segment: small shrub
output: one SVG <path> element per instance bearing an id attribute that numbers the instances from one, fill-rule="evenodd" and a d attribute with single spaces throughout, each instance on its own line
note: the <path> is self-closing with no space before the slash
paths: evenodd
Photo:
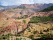
<path id="1" fill-rule="evenodd" d="M 8 17 L 7 20 L 9 19 Z"/>
<path id="2" fill-rule="evenodd" d="M 50 30 L 53 30 L 53 26 L 51 26 Z"/>
<path id="3" fill-rule="evenodd" d="M 16 40 L 21 40 L 18 38 L 16 38 Z"/>
<path id="4" fill-rule="evenodd" d="M 3 39 L 6 39 L 6 37 L 3 37 Z"/>
<path id="5" fill-rule="evenodd" d="M 23 20 L 24 23 L 26 23 L 26 20 Z"/>
<path id="6" fill-rule="evenodd" d="M 47 32 L 47 30 L 43 30 L 43 32 Z"/>
<path id="7" fill-rule="evenodd" d="M 22 36 L 18 33 L 18 34 L 14 36 Z"/>
<path id="8" fill-rule="evenodd" d="M 26 40 L 25 37 L 24 40 Z"/>
<path id="9" fill-rule="evenodd" d="M 49 28 L 46 30 L 49 31 Z"/>
<path id="10" fill-rule="evenodd" d="M 30 35 L 29 38 L 31 38 L 33 40 L 34 39 L 34 35 Z"/>
<path id="11" fill-rule="evenodd" d="M 46 22 L 43 24 L 48 24 Z"/>
<path id="12" fill-rule="evenodd" d="M 29 32 L 31 32 L 30 28 L 29 30 L 28 28 Z"/>
<path id="13" fill-rule="evenodd" d="M 36 31 L 32 32 L 35 34 L 38 32 Z"/>
<path id="14" fill-rule="evenodd" d="M 41 32 L 40 30 L 40 34 L 43 34 L 42 30 Z"/>
<path id="15" fill-rule="evenodd" d="M 19 39 L 22 40 L 22 38 Z"/>
<path id="16" fill-rule="evenodd" d="M 39 37 L 40 37 L 40 35 L 36 36 Z"/>
<path id="17" fill-rule="evenodd" d="M 43 30 L 44 32 L 48 32 L 49 31 L 49 27 L 47 30 Z"/>

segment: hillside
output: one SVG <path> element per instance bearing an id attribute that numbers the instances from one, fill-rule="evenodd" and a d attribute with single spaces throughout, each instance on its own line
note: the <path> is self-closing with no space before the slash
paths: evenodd
<path id="1" fill-rule="evenodd" d="M 19 7 L 24 8 L 22 7 L 26 8 L 35 10 L 35 12 L 40 11 L 38 10 L 42 10 L 53 5 L 53 4 L 23 4 L 21 5 L 17 8 L 21 8 Z M 30 7 L 29 8 L 29 6 L 30 6 Z"/>
<path id="2" fill-rule="evenodd" d="M 4 6 L 0 5 L 0 11 L 5 11 L 7 9 L 17 7 L 16 5 L 10 6 Z"/>
<path id="3" fill-rule="evenodd" d="M 13 6 L 13 7 L 8 9 L 2 12 L 4 13 L 4 14 L 9 16 L 11 18 L 16 18 L 21 17 L 25 15 L 29 15 L 36 12 L 48 7 L 53 5 L 53 4 L 29 4 L 31 5 L 25 4 L 23 4 L 19 6 Z M 29 8 L 29 6 L 30 6 L 30 7 Z M 13 14 L 12 15 L 12 13 L 13 13 Z M 18 17 L 18 15 L 19 15 L 19 16 Z"/>
<path id="4" fill-rule="evenodd" d="M 41 12 L 50 11 L 52 11 L 53 10 L 53 6 L 51 6 L 45 9 L 41 10 Z"/>
<path id="5" fill-rule="evenodd" d="M 31 23 L 29 24 L 29 28 L 27 28 L 23 33 L 22 31 L 21 35 L 24 36 L 31 38 L 33 40 L 33 39 L 37 39 L 42 37 L 45 37 L 42 39 L 47 38 L 48 38 L 47 35 L 50 35 L 49 38 L 52 37 L 53 37 L 52 33 L 53 35 L 53 25 L 52 21 L 47 21 L 49 22 L 43 22 L 35 23 Z M 46 36 L 44 36 L 44 35 L 45 35 Z M 51 35 L 52 35 L 52 36 L 51 37 Z"/>
<path id="6" fill-rule="evenodd" d="M 0 18 L 8 18 L 8 15 L 7 15 L 0 11 Z"/>
<path id="7" fill-rule="evenodd" d="M 32 40 L 34 39 L 34 40 L 42 37 L 42 36 L 47 38 L 48 37 L 47 34 L 51 36 L 49 38 L 51 37 L 52 38 L 53 37 L 53 9 L 52 9 L 53 7 L 52 6 L 53 4 L 30 4 L 31 5 L 23 4 L 24 5 L 17 6 L 12 8 L 7 9 L 5 11 L 2 11 L 0 12 L 0 21 L 1 23 L 0 23 L 0 34 L 1 35 L 0 38 L 2 40 L 2 39 L 7 39 L 8 40 L 8 37 L 11 40 L 11 38 L 14 39 L 15 38 L 15 40 L 16 40 L 16 38 L 20 38 L 21 39 L 21 38 L 24 38 L 23 40 L 25 40 L 26 37 L 26 40 L 27 40 L 27 38 L 28 38 Z M 46 8 L 47 10 L 45 10 L 45 12 L 36 12 L 43 9 Z M 49 6 L 51 6 L 50 8 Z M 47 8 L 48 6 L 49 8 Z M 12 37 L 14 37 L 14 38 L 12 38 Z M 43 35 L 46 35 L 46 36 Z M 13 36 L 11 37 L 11 36 Z M 22 36 L 20 37 L 20 36 Z M 51 34 L 51 35 L 50 35 Z M 52 35 L 52 36 L 51 35 Z M 19 36 L 19 37 L 18 37 Z M 10 38 L 11 37 L 11 38 Z"/>

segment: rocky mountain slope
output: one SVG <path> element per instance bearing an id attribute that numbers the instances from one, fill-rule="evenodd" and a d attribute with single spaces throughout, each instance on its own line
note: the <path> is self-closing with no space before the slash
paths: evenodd
<path id="1" fill-rule="evenodd" d="M 20 17 L 24 15 L 28 15 L 36 12 L 46 8 L 53 5 L 53 4 L 28 4 L 30 5 L 26 4 L 23 4 L 19 6 L 13 6 L 12 8 L 8 7 L 4 7 L 6 8 L 10 8 L 8 9 L 7 9 L 4 11 L 3 12 L 4 14 L 9 16 L 11 18 L 15 18 Z M 13 14 L 12 15 L 12 13 L 13 13 Z M 18 17 L 18 15 L 19 15 L 19 16 Z"/>
<path id="2" fill-rule="evenodd" d="M 32 14 L 29 15 L 31 16 L 42 16 L 40 17 L 48 16 L 52 16 L 53 18 L 53 6 L 51 6 L 49 7 L 44 9 L 38 12 L 36 12 Z"/>
<path id="3" fill-rule="evenodd" d="M 10 8 L 16 7 L 16 5 L 14 6 L 4 6 L 0 5 L 0 11 L 3 11 Z"/>
<path id="4" fill-rule="evenodd" d="M 49 7 L 44 9 L 39 12 L 51 11 L 53 10 L 53 6 L 51 6 Z"/>
<path id="5" fill-rule="evenodd" d="M 42 10 L 48 7 L 53 5 L 52 3 L 48 4 L 23 4 L 18 7 L 19 8 L 23 8 L 21 7 L 32 9 L 36 11 Z"/>
<path id="6" fill-rule="evenodd" d="M 53 16 L 53 11 L 50 11 L 46 12 L 36 12 L 32 14 L 28 15 L 31 16 L 32 17 L 33 16 L 38 16 L 43 17 L 47 16 L 45 17 L 49 16 Z"/>
<path id="7" fill-rule="evenodd" d="M 14 36 L 16 34 L 22 32 L 21 34 L 21 36 L 27 36 L 27 37 L 31 37 L 31 35 L 34 35 L 32 37 L 35 36 L 35 39 L 37 38 L 37 36 L 40 36 L 40 37 L 38 37 L 39 38 L 42 36 L 42 33 L 43 33 L 43 36 L 44 34 L 52 33 L 53 34 L 53 9 L 51 11 L 45 11 L 45 12 L 37 12 L 32 9 L 36 9 L 35 6 L 33 7 L 33 6 L 29 7 L 29 5 L 26 6 L 25 8 L 23 8 L 23 5 L 21 5 L 21 7 L 12 8 L 8 9 L 2 12 L 2 11 L 0 12 L 0 21 L 1 23 L 0 23 L 0 34 L 2 35 L 2 34 L 8 34 L 8 33 L 12 33 Z M 18 20 L 18 17 L 21 17 L 25 15 L 27 15 L 27 17 L 25 19 L 22 18 L 22 19 L 20 19 Z M 33 21 L 31 23 L 29 21 Z M 49 28 L 49 31 L 48 31 L 48 28 Z M 50 16 L 49 18 L 48 16 Z M 15 19 L 17 17 L 17 19 Z M 38 22 L 36 22 L 38 20 Z M 22 31 L 24 31 L 24 33 Z M 47 6 L 47 7 L 49 7 Z M 36 16 L 34 17 L 34 16 Z M 37 16 L 39 16 L 37 17 Z M 31 20 L 31 19 L 33 19 Z M 45 20 L 47 20 L 45 21 Z M 44 21 L 42 22 L 42 21 Z M 33 23 L 33 22 L 35 22 Z M 24 4 L 25 5 L 25 4 Z M 40 5 L 40 4 L 39 5 Z M 41 5 L 42 6 L 42 5 Z M 51 5 L 50 6 L 51 6 Z M 29 8 L 28 7 L 29 7 Z M 38 9 L 38 8 L 37 8 Z M 50 10 L 50 9 L 49 9 Z M 52 18 L 51 17 L 52 17 Z M 40 21 L 40 22 L 39 21 Z M 27 29 L 26 29 L 27 28 Z M 25 30 L 26 29 L 26 30 Z M 25 31 L 24 30 L 25 30 Z"/>

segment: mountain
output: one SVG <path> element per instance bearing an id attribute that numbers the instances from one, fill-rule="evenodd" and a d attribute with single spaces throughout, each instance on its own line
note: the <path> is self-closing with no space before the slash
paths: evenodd
<path id="1" fill-rule="evenodd" d="M 3 9 L 3 11 L 10 8 L 16 7 L 16 5 L 10 6 L 4 6 L 0 5 L 0 11 L 2 11 Z"/>
<path id="2" fill-rule="evenodd" d="M 0 10 L 4 10 L 10 8 L 9 6 L 1 6 L 0 4 Z"/>
<path id="3" fill-rule="evenodd" d="M 41 11 L 41 12 L 48 11 L 52 11 L 53 10 L 53 6 L 51 6 L 42 10 Z"/>
<path id="4" fill-rule="evenodd" d="M 23 4 L 19 6 L 19 8 L 23 8 L 24 7 L 25 8 L 32 9 L 36 12 L 40 10 L 42 10 L 53 5 L 52 3 L 48 4 Z"/>
<path id="5" fill-rule="evenodd" d="M 1 12 L 0 13 L 0 18 L 6 18 L 9 17 L 5 14 Z"/>
<path id="6" fill-rule="evenodd" d="M 49 3 L 51 4 L 23 4 L 19 6 L 6 6 L 8 7 L 4 6 L 4 7 L 6 10 L 2 12 L 5 13 L 3 14 L 10 16 L 8 17 L 13 18 L 22 17 L 22 16 L 31 14 L 44 9 L 49 7 L 53 5 L 53 4 Z M 7 9 L 7 8 L 8 8 L 9 9 Z M 19 16 L 18 17 L 18 15 L 19 15 Z"/>
<path id="7" fill-rule="evenodd" d="M 29 40 L 27 39 L 29 36 L 30 39 L 34 39 L 34 40 L 38 38 L 41 38 L 42 36 L 42 35 L 50 33 L 50 35 L 53 34 L 53 17 L 50 16 L 53 16 L 53 8 L 52 10 L 53 6 L 52 6 L 53 4 L 49 5 L 51 4 L 32 4 L 28 5 L 26 4 L 22 4 L 24 5 L 16 6 L 9 6 L 11 7 L 7 6 L 8 7 L 4 6 L 0 6 L 1 7 L 5 9 L 6 10 L 0 9 L 4 11 L 0 11 L 0 36 L 1 34 L 0 39 L 3 40 L 4 39 L 9 40 L 7 39 L 11 39 L 11 35 L 13 39 L 16 38 L 17 40 L 17 36 L 21 37 L 24 38 L 21 36 L 28 37 L 26 39 Z M 43 9 L 46 8 L 47 10 L 48 11 L 44 10 L 46 12 L 36 12 Z M 45 37 L 48 35 L 44 36 Z M 24 40 L 25 40 L 25 38 L 23 39 Z M 50 5 L 51 7 L 49 7 Z M 48 8 L 47 9 L 47 7 L 48 7 Z M 48 16 L 49 16 L 49 17 L 48 18 Z M 19 19 L 19 17 L 20 17 L 20 18 Z M 26 18 L 23 18 L 24 17 Z M 17 35 L 17 34 L 18 34 L 19 35 Z M 37 36 L 37 34 L 38 34 L 38 35 Z M 14 35 L 14 36 L 13 37 L 13 35 Z M 53 36 L 52 35 L 52 37 L 53 37 Z M 6 37 L 7 37 L 8 38 L 6 38 Z M 51 37 L 50 36 L 50 38 L 51 38 Z"/>
<path id="8" fill-rule="evenodd" d="M 3 9 L 7 9 L 12 8 L 17 9 L 15 8 L 26 9 L 24 8 L 29 9 L 31 9 L 35 11 L 36 12 L 44 9 L 48 7 L 53 5 L 52 3 L 46 4 L 40 4 L 36 3 L 38 4 L 21 4 L 20 6 L 16 5 L 10 6 L 4 6 L 0 5 L 0 7 L 3 7 L 1 8 L 0 9 L 0 10 Z"/>
<path id="9" fill-rule="evenodd" d="M 1 6 L 0 5 L 0 10 L 3 10 L 5 8 Z"/>
<path id="10" fill-rule="evenodd" d="M 53 17 L 53 6 L 51 6 L 49 7 L 44 9 L 38 12 L 33 13 L 33 15 L 31 14 L 30 16 L 39 16 L 43 17 L 48 16 Z"/>

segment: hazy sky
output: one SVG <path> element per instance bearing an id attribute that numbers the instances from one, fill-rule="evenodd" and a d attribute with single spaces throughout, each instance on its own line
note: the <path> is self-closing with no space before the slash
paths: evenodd
<path id="1" fill-rule="evenodd" d="M 0 5 L 6 6 L 15 5 L 25 4 L 29 4 L 40 3 L 53 3 L 53 0 L 0 0 Z"/>

